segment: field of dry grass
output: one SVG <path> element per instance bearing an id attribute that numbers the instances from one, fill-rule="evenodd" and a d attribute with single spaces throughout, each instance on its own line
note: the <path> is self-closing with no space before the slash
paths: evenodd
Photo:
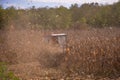
<path id="1" fill-rule="evenodd" d="M 4 31 L 0 31 L 0 59 L 1 63 L 3 61 L 8 63 L 9 70 L 14 72 L 17 76 L 21 78 L 21 80 L 52 80 L 50 79 L 56 80 L 60 80 L 58 79 L 65 80 L 63 79 L 72 80 L 109 80 L 120 79 L 120 28 L 105 28 L 103 29 L 97 29 L 77 30 L 45 30 L 41 31 L 29 30 L 18 30 Z M 49 43 L 46 42 L 45 38 L 44 37 L 52 33 L 66 33 L 67 35 L 67 48 L 66 53 L 62 53 L 61 48 L 56 45 Z"/>

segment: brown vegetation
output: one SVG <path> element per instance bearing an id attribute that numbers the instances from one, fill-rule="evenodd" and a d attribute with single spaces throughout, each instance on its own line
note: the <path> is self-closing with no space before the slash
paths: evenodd
<path id="1" fill-rule="evenodd" d="M 97 79 L 100 80 L 99 77 L 109 77 L 104 79 L 109 80 L 111 79 L 109 78 L 115 78 L 113 79 L 120 77 L 120 49 L 120 29 L 118 28 L 106 28 L 102 29 L 98 29 L 78 30 L 56 30 L 52 31 L 52 30 L 47 31 L 47 30 L 43 31 L 27 30 L 20 30 L 4 31 L 0 31 L 0 61 L 6 62 L 10 64 L 8 69 L 12 71 L 23 80 L 27 80 L 34 79 L 32 80 L 51 79 L 75 79 L 79 80 L 81 79 L 83 80 L 88 79 L 93 80 Z M 63 54 L 58 46 L 50 43 L 45 42 L 45 36 L 52 33 L 59 33 L 63 32 L 68 34 L 67 38 L 68 40 L 67 45 L 67 49 L 66 53 Z"/>
<path id="2" fill-rule="evenodd" d="M 76 30 L 74 33 L 74 31 L 70 34 L 68 46 L 69 46 L 70 50 L 68 53 L 67 59 L 66 63 L 65 63 L 68 70 L 69 71 L 73 73 L 76 72 L 79 74 L 90 74 L 106 76 L 112 77 L 119 76 L 120 72 L 120 54 L 120 34 L 119 30 L 115 29 L 110 29 L 106 28 L 108 29 L 94 29 L 86 31 L 82 31 Z"/>

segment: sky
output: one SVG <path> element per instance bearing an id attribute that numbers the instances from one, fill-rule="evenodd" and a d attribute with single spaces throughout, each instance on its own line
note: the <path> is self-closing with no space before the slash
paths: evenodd
<path id="1" fill-rule="evenodd" d="M 0 0 L 0 5 L 1 5 L 5 8 L 12 6 L 16 7 L 17 8 L 24 8 L 22 9 L 27 8 L 29 8 L 33 6 L 37 7 L 35 8 L 42 7 L 58 7 L 62 5 L 63 6 L 68 7 L 72 6 L 70 5 L 73 4 L 78 3 L 76 4 L 81 5 L 85 3 L 89 3 L 96 2 L 100 4 L 112 4 L 116 2 L 118 2 L 118 0 Z"/>

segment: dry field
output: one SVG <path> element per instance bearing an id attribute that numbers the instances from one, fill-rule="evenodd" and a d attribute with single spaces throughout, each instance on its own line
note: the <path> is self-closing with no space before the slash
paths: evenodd
<path id="1" fill-rule="evenodd" d="M 14 72 L 16 76 L 17 76 L 22 80 L 116 80 L 120 80 L 120 28 L 106 28 L 102 29 L 96 29 L 76 30 L 44 30 L 40 31 L 32 30 L 20 30 L 0 31 L 0 61 L 8 62 L 8 66 L 9 70 Z M 51 43 L 46 42 L 45 36 L 46 36 L 52 33 L 66 33 L 67 35 L 67 48 L 65 53 L 62 53 L 62 51 L 59 46 Z"/>

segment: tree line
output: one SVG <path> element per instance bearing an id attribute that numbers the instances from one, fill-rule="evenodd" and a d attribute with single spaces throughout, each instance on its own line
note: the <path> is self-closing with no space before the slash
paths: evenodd
<path id="1" fill-rule="evenodd" d="M 63 6 L 58 7 L 54 8 L 45 7 L 43 8 L 35 8 L 35 6 L 30 7 L 32 8 L 26 9 L 17 9 L 13 6 L 9 7 L 5 9 L 1 6 L 0 7 L 0 29 L 5 28 L 7 26 L 14 26 L 16 28 L 20 29 L 24 28 L 41 29 L 61 29 L 76 28 L 74 29 L 89 27 L 100 27 L 98 28 L 107 27 L 111 27 L 109 26 L 116 27 L 120 27 L 120 1 L 118 1 L 118 2 L 111 5 L 101 5 L 97 3 L 86 3 L 80 6 L 77 5 L 79 4 L 72 4 L 70 8 L 67 8 Z"/>

